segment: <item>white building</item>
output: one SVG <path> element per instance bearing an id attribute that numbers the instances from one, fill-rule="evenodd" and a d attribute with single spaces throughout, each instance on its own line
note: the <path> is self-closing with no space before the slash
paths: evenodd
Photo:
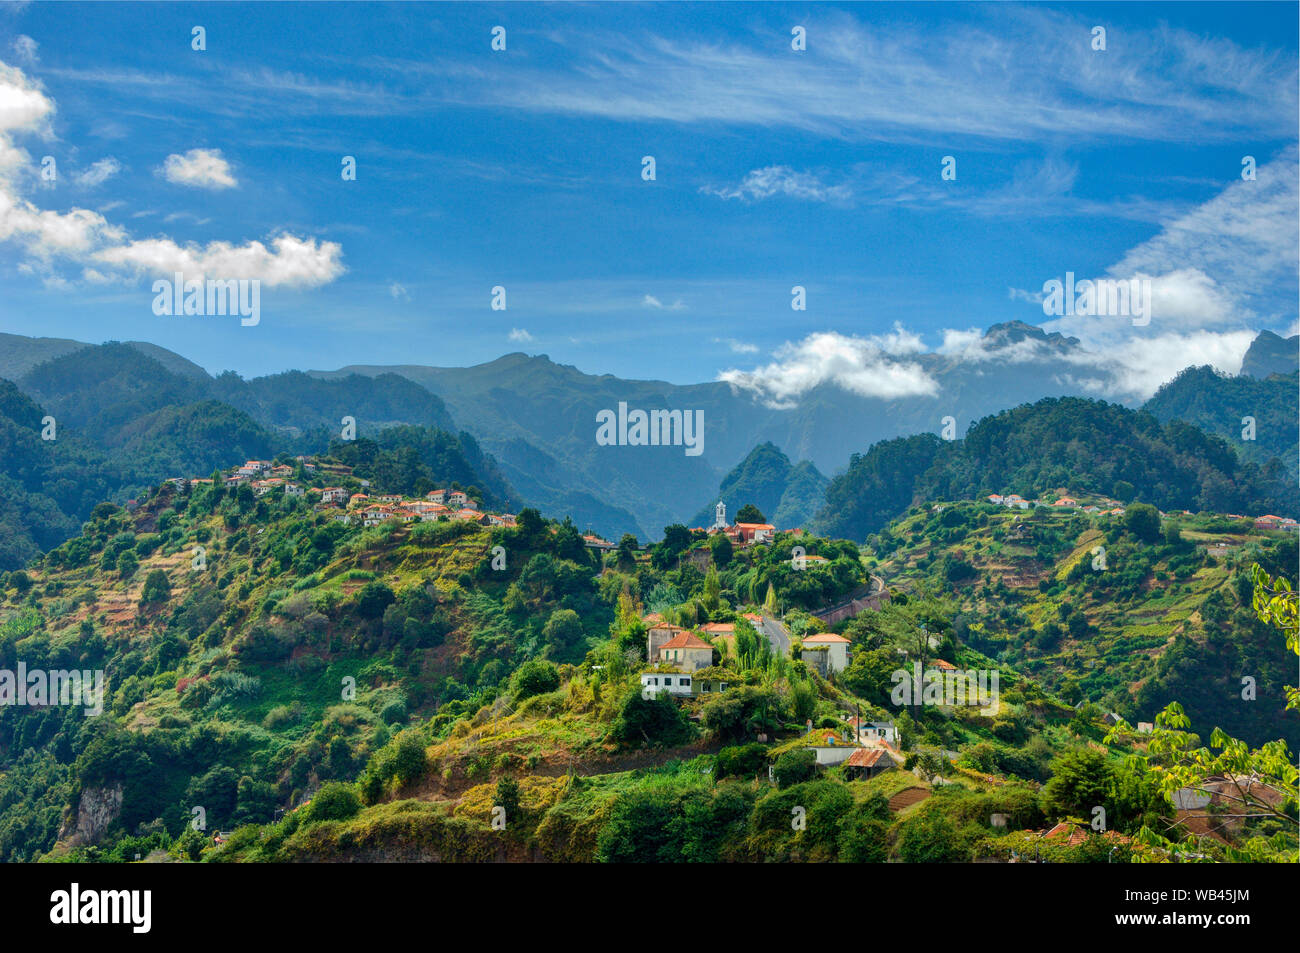
<path id="1" fill-rule="evenodd" d="M 840 733 L 832 729 L 816 729 L 807 736 L 806 745 L 814 752 L 818 766 L 826 766 L 839 764 L 847 760 L 860 746 L 842 737 Z"/>
<path id="2" fill-rule="evenodd" d="M 652 698 L 663 692 L 667 692 L 673 695 L 692 695 L 692 675 L 671 671 L 653 671 L 642 673 L 640 677 L 643 697 Z"/>
<path id="3" fill-rule="evenodd" d="M 843 637 L 832 633 L 821 633 L 806 637 L 802 641 L 805 651 L 826 651 L 826 671 L 832 673 L 843 671 L 848 666 L 848 648 L 851 642 Z"/>
<path id="4" fill-rule="evenodd" d="M 895 726 L 892 722 L 869 722 L 861 728 L 861 736 L 863 741 L 881 741 L 893 745 L 897 745 L 897 732 Z"/>

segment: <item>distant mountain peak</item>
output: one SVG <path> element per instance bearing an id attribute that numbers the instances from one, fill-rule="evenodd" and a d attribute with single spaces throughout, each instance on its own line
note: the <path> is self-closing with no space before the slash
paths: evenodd
<path id="1" fill-rule="evenodd" d="M 993 324 L 984 332 L 983 339 L 998 348 L 1017 344 L 1025 340 L 1035 340 L 1061 350 L 1076 347 L 1081 343 L 1078 338 L 1065 336 L 1058 332 L 1046 332 L 1040 327 L 1016 320 Z"/>
<path id="2" fill-rule="evenodd" d="M 1240 375 L 1264 379 L 1273 374 L 1294 374 L 1300 365 L 1298 350 L 1300 346 L 1300 336 L 1284 338 L 1268 330 L 1263 330 L 1257 335 L 1244 356 Z"/>

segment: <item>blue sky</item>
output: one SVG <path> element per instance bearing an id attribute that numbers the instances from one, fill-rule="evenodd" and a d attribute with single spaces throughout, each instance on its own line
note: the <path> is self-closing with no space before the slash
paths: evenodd
<path id="1" fill-rule="evenodd" d="M 1189 362 L 1235 370 L 1254 330 L 1294 331 L 1297 309 L 1297 16 L 1295 4 L 689 4 L 251 4 L 0 4 L 0 330 L 27 334 L 159 342 L 215 372 L 231 367 L 245 375 L 355 363 L 475 364 L 518 349 L 596 372 L 685 383 L 726 377 L 784 401 L 823 381 L 886 396 L 908 390 L 908 359 L 927 349 L 979 361 L 977 330 L 1002 320 L 1048 323 L 1037 300 L 1045 281 L 1063 276 L 1150 276 L 1156 290 L 1152 325 L 1063 318 L 1050 326 L 1081 337 L 1114 394 L 1140 395 Z M 262 282 L 262 320 L 154 316 L 150 283 L 181 264 L 208 277 L 258 277 Z M 59 173 L 52 186 L 39 178 L 42 157 L 53 156 Z M 791 286 L 807 287 L 807 311 L 791 311 Z M 489 309 L 492 286 L 507 288 L 507 311 Z M 357 158 L 357 181 L 341 180 L 342 156 Z M 506 51 L 489 49 L 493 26 L 506 27 Z M 791 50 L 793 26 L 807 28 L 807 50 Z M 642 181 L 642 156 L 655 156 L 657 180 Z M 191 50 L 192 26 L 206 28 L 206 51 Z M 940 179 L 943 156 L 956 157 L 957 179 Z M 1257 180 L 1241 180 L 1244 155 L 1257 160 Z M 1106 27 L 1106 50 L 1090 48 L 1095 25 Z"/>

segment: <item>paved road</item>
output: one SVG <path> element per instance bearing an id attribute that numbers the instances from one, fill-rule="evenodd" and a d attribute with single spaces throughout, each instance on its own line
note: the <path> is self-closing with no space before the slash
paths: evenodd
<path id="1" fill-rule="evenodd" d="M 791 635 L 788 629 L 778 620 L 763 611 L 762 616 L 762 622 L 754 627 L 760 632 L 767 637 L 773 653 L 788 656 L 791 648 Z"/>

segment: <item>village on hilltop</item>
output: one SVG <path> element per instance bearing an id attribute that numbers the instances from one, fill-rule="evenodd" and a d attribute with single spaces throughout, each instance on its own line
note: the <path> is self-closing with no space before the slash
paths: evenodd
<path id="1" fill-rule="evenodd" d="M 369 480 L 353 479 L 352 468 L 344 465 L 320 463 L 313 457 L 297 456 L 293 466 L 262 460 L 249 460 L 222 477 L 225 488 L 248 486 L 257 498 L 281 489 L 286 497 L 319 497 L 315 505 L 317 511 L 332 513 L 337 521 L 346 525 L 376 526 L 392 520 L 404 523 L 446 521 L 461 521 L 486 526 L 515 526 L 515 514 L 482 511 L 480 502 L 466 490 L 441 488 L 432 490 L 417 499 L 397 494 L 371 495 Z M 171 478 L 164 482 L 184 489 L 213 484 L 213 478 Z M 354 481 L 359 488 L 354 491 L 339 485 L 311 485 L 329 480 Z"/>

